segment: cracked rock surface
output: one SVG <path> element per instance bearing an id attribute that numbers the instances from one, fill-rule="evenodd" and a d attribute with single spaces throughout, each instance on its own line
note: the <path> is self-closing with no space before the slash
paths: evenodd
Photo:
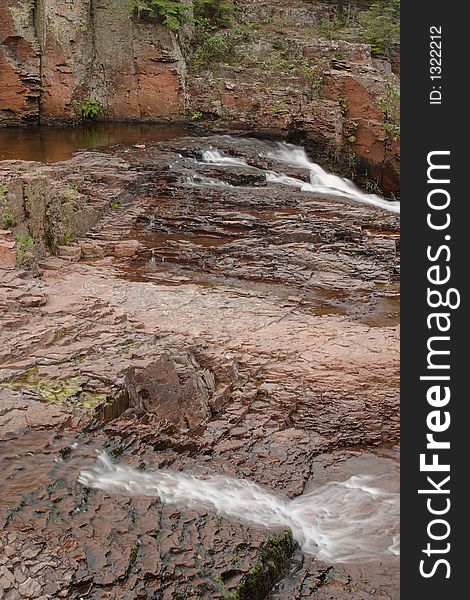
<path id="1" fill-rule="evenodd" d="M 200 152 L 216 144 L 223 149 L 223 139 L 185 138 L 140 149 L 120 147 L 109 153 L 86 153 L 53 168 L 67 173 L 79 163 L 81 174 L 107 163 L 106 179 L 125 161 L 132 176 L 124 186 L 124 201 L 60 256 L 43 259 L 36 275 L 10 267 L 2 268 L 0 362 L 0 460 L 3 480 L 0 489 L 0 596 L 7 598 L 160 598 L 223 598 L 234 591 L 259 562 L 265 538 L 286 534 L 211 513 L 200 506 L 187 509 L 162 504 L 158 498 L 112 496 L 77 484 L 79 470 L 93 462 L 96 450 L 106 449 L 114 458 L 141 469 L 162 468 L 205 475 L 218 473 L 251 480 L 289 499 L 301 495 L 307 486 L 330 479 L 343 480 L 360 468 L 397 469 L 394 447 L 398 442 L 399 330 L 398 251 L 399 217 L 380 208 L 268 183 L 262 171 L 274 167 L 247 142 L 239 151 L 252 167 L 202 164 Z M 342 598 L 352 600 L 398 599 L 397 560 L 339 566 L 316 560 L 290 548 L 288 568 L 282 567 L 268 597 L 274 600 Z M 308 180 L 308 171 L 282 165 L 284 174 Z M 224 148 L 233 153 L 233 141 Z"/>

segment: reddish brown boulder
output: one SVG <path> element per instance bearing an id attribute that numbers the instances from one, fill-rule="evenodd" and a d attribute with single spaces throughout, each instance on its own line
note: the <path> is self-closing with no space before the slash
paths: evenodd
<path id="1" fill-rule="evenodd" d="M 210 412 L 208 403 L 209 393 L 205 383 L 187 359 L 185 365 L 177 364 L 171 356 L 165 354 L 160 359 L 144 368 L 130 368 L 126 373 L 125 385 L 129 398 L 130 407 L 134 407 L 149 413 L 155 414 L 161 421 L 168 421 L 182 428 L 194 429 L 210 416 Z"/>

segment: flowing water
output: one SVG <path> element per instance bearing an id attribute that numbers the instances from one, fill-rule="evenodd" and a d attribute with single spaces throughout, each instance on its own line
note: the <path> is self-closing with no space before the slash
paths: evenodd
<path id="1" fill-rule="evenodd" d="M 164 502 L 186 508 L 197 506 L 212 510 L 225 515 L 271 528 L 278 526 L 290 527 L 296 540 L 306 554 L 313 554 L 319 559 L 339 563 L 355 562 L 381 559 L 388 554 L 399 555 L 399 493 L 386 490 L 386 483 L 391 475 L 354 475 L 343 481 L 328 482 L 290 501 L 269 492 L 253 482 L 224 476 L 199 477 L 183 473 L 158 470 L 151 472 L 142 472 L 122 464 L 113 463 L 106 453 L 100 452 L 96 465 L 81 471 L 79 482 L 85 486 L 129 496 L 149 496 L 158 497 Z"/>
<path id="2" fill-rule="evenodd" d="M 301 191 L 338 196 L 362 203 L 369 204 L 396 213 L 400 213 L 400 203 L 396 201 L 388 201 L 377 195 L 365 193 L 350 180 L 327 172 L 318 164 L 310 160 L 303 148 L 282 142 L 275 144 L 264 143 L 264 150 L 259 154 L 276 162 L 285 164 L 291 167 L 305 169 L 309 172 L 310 182 L 306 182 L 300 179 L 269 170 L 265 172 L 267 183 L 278 183 L 297 188 Z M 246 160 L 226 155 L 214 148 L 203 152 L 203 161 L 214 165 L 246 167 L 252 169 L 258 169 L 248 164 Z M 258 145 L 263 144 L 257 141 Z"/>
<path id="3" fill-rule="evenodd" d="M 298 146 L 227 136 L 203 138 L 202 151 L 185 157 L 175 152 L 169 167 L 182 184 L 180 196 L 163 197 L 160 184 L 152 215 L 141 223 L 146 250 L 143 282 L 151 279 L 148 273 L 165 274 L 169 283 L 175 283 L 171 269 L 186 282 L 217 286 L 222 278 L 226 295 L 236 296 L 242 292 L 294 301 L 319 315 L 347 314 L 351 302 L 349 291 L 302 278 L 304 259 L 302 253 L 298 271 L 287 262 L 278 280 L 266 277 L 272 273 L 269 253 L 256 252 L 267 239 L 276 251 L 284 244 L 294 253 L 296 245 L 315 243 L 317 233 L 303 225 L 309 214 L 316 216 L 318 231 L 340 229 L 343 205 L 360 204 L 353 213 L 386 215 L 384 221 L 397 219 L 388 213 L 399 213 L 399 204 L 364 192 L 348 180 L 325 171 Z M 140 501 L 142 497 L 153 497 L 182 509 L 199 508 L 267 528 L 289 527 L 304 553 L 332 563 L 393 562 L 399 554 L 399 497 L 396 487 L 398 474 L 382 464 L 376 469 L 366 462 L 349 471 L 340 469 L 324 481 L 314 468 L 315 480 L 293 501 L 249 481 L 221 475 L 199 476 L 179 471 L 157 470 L 142 471 L 114 461 L 101 451 L 95 464 L 91 464 L 94 448 L 106 446 L 102 438 L 88 446 L 59 438 L 47 443 L 46 450 L 33 454 L 34 438 L 15 440 L 15 450 L 3 457 L 7 466 L 0 491 L 0 508 L 35 526 L 39 515 L 50 510 L 51 500 L 64 503 L 64 515 L 74 501 L 74 513 L 88 522 L 87 510 L 113 523 L 115 515 L 109 506 L 120 506 L 120 495 Z M 15 158 L 52 162 L 67 159 L 78 149 L 103 149 L 113 144 L 139 144 L 138 153 L 150 155 L 144 143 L 171 140 L 185 136 L 190 132 L 176 127 L 99 124 L 89 128 L 0 130 L 0 159 Z M 396 325 L 398 294 L 377 300 L 366 324 L 381 326 Z M 211 266 L 231 256 L 225 245 L 231 243 L 234 261 L 228 274 Z M 328 208 L 324 195 L 340 197 L 338 214 Z M 387 233 L 381 226 L 366 233 L 381 238 L 397 235 L 394 229 Z M 99 493 L 88 496 L 88 487 L 117 495 L 102 500 Z M 260 200 L 235 205 L 232 194 Z M 377 293 L 376 284 L 363 292 L 365 299 Z M 65 525 L 51 521 L 47 527 L 58 530 Z M 126 261 L 135 281 L 136 264 Z M 308 202 L 315 202 L 315 213 L 308 213 Z M 302 193 L 315 193 L 313 200 Z"/>

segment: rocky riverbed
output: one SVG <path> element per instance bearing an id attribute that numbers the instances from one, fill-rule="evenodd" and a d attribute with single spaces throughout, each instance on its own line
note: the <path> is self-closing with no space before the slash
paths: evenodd
<path id="1" fill-rule="evenodd" d="M 183 507 L 164 504 L 157 498 L 115 496 L 77 484 L 80 470 L 94 461 L 95 450 L 106 449 L 115 459 L 143 470 L 162 468 L 201 475 L 221 474 L 248 479 L 288 499 L 301 495 L 308 487 L 362 473 L 385 472 L 397 480 L 399 353 L 399 219 L 395 205 L 330 193 L 313 185 L 309 165 L 285 159 L 285 147 L 245 137 L 184 137 L 138 147 L 116 146 L 105 152 L 81 152 L 68 161 L 49 165 L 18 161 L 0 162 L 4 198 L 12 215 L 13 233 L 2 231 L 0 425 L 2 484 L 0 488 L 1 530 L 0 587 L 5 598 L 160 598 L 165 600 L 186 598 L 293 599 L 307 598 L 398 599 L 397 557 L 342 565 L 304 555 L 284 528 L 272 530 L 215 513 L 201 506 Z M 32 240 L 21 251 L 28 270 L 13 265 L 18 255 L 18 231 Z"/>

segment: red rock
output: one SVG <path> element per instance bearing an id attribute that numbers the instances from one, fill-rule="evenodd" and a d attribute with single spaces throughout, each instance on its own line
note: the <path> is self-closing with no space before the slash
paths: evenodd
<path id="1" fill-rule="evenodd" d="M 16 266 L 16 252 L 15 248 L 16 244 L 14 241 L 0 241 L 0 268 L 12 267 Z"/>
<path id="2" fill-rule="evenodd" d="M 80 242 L 81 251 L 81 255 L 85 258 L 101 258 L 104 254 L 103 249 L 99 245 L 94 242 L 90 241 Z"/>
<path id="3" fill-rule="evenodd" d="M 126 240 L 115 244 L 112 254 L 117 257 L 121 258 L 124 257 L 131 257 L 135 255 L 139 249 L 141 245 L 137 240 Z"/>
<path id="4" fill-rule="evenodd" d="M 75 245 L 63 246 L 58 246 L 57 251 L 59 257 L 64 258 L 72 262 L 76 262 L 80 260 L 82 252 L 79 244 L 73 244 Z"/>
<path id="5" fill-rule="evenodd" d="M 20 301 L 21 305 L 30 308 L 35 307 L 42 306 L 47 303 L 45 302 L 47 301 L 45 296 L 36 296 L 30 295 L 32 296 L 25 296 L 20 299 Z"/>
<path id="6" fill-rule="evenodd" d="M 38 15 L 29 9 L 29 5 L 15 2 L 1 2 L 0 11 L 1 36 L 0 43 L 0 123 L 13 124 L 39 121 L 39 97 L 41 97 L 41 120 L 68 119 L 78 116 L 71 105 L 75 99 L 79 104 L 83 98 L 94 96 L 106 107 L 106 117 L 144 119 L 181 115 L 184 111 L 184 93 L 181 77 L 183 62 L 173 34 L 165 27 L 155 22 L 140 21 L 136 26 L 131 10 L 124 10 L 113 3 L 100 3 L 91 14 L 88 0 L 68 3 L 57 0 L 49 0 Z M 43 28 L 39 29 L 33 20 L 40 17 Z M 38 48 L 41 48 L 41 66 L 39 59 Z M 89 37 L 90 27 L 96 35 Z"/>
<path id="7" fill-rule="evenodd" d="M 64 424 L 68 422 L 70 418 L 70 414 L 64 412 L 55 406 L 50 404 L 36 402 L 28 407 L 26 413 L 26 419 L 27 425 L 31 428 L 41 428 L 56 427 Z"/>
<path id="8" fill-rule="evenodd" d="M 38 261 L 38 267 L 43 270 L 58 270 L 67 265 L 69 262 L 57 257 L 50 257 L 44 260 Z"/>

